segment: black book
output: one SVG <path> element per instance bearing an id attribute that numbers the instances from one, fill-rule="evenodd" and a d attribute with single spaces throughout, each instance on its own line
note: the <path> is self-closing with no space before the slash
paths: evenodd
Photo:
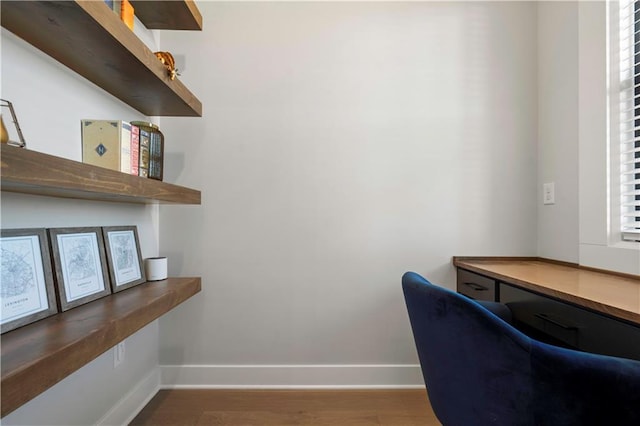
<path id="1" fill-rule="evenodd" d="M 163 171 L 164 149 L 164 143 L 162 134 L 155 132 L 150 132 L 149 161 L 149 170 L 148 177 L 154 179 L 162 181 L 163 179 Z"/>

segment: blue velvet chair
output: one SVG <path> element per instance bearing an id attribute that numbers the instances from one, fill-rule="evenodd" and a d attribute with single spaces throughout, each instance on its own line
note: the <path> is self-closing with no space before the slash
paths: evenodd
<path id="1" fill-rule="evenodd" d="M 402 278 L 402 286 L 423 375 L 431 405 L 437 417 L 445 426 L 530 425 L 580 425 L 640 426 L 640 362 L 560 348 L 531 339 L 476 302 L 452 291 L 432 284 L 416 273 L 408 272 Z"/>

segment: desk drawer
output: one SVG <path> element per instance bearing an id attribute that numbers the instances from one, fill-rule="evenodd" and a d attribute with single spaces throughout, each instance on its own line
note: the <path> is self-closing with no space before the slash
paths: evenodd
<path id="1" fill-rule="evenodd" d="M 457 274 L 457 291 L 473 299 L 488 301 L 496 301 L 496 284 L 495 280 L 463 269 L 458 269 Z"/>
<path id="2" fill-rule="evenodd" d="M 499 282 L 499 288 L 500 302 L 507 304 L 511 310 L 515 324 L 521 326 L 525 332 L 529 330 L 534 331 L 533 337 L 552 343 L 559 342 L 564 346 L 589 352 L 622 357 L 640 360 L 640 328 L 579 307 L 562 302 Z"/>

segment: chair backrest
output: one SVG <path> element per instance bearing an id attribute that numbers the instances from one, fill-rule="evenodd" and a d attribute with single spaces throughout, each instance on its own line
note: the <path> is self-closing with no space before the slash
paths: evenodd
<path id="1" fill-rule="evenodd" d="M 531 339 L 475 302 L 450 290 L 434 285 L 416 273 L 407 272 L 401 280 L 422 371 L 430 401 L 436 416 L 445 426 L 500 425 L 640 425 L 640 362 L 631 360 L 581 352 L 553 346 Z"/>

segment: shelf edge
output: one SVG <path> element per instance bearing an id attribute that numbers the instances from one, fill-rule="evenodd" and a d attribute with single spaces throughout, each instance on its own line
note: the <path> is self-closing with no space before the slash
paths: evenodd
<path id="1" fill-rule="evenodd" d="M 3 360 L 1 384 L 2 399 L 1 416 L 3 417 L 29 401 L 93 360 L 110 348 L 201 291 L 201 280 L 198 276 L 189 278 L 171 278 L 158 282 L 146 283 L 106 297 L 1 335 Z M 87 327 L 83 322 L 99 321 L 100 316 L 119 309 L 118 301 L 125 301 L 125 312 L 118 317 L 105 320 L 102 325 L 91 327 L 83 337 L 68 341 L 65 325 L 68 325 L 71 334 L 75 327 Z M 44 354 L 34 355 L 30 348 L 34 341 L 47 338 L 48 335 L 51 341 Z M 130 299 L 136 299 L 143 296 L 148 298 L 143 306 L 133 309 L 129 309 Z M 6 371 L 6 360 L 13 364 L 16 358 L 20 359 L 21 364 L 10 372 Z M 20 356 L 20 351 L 26 351 L 24 358 Z M 64 341 L 56 345 L 56 339 Z"/>
<path id="2" fill-rule="evenodd" d="M 163 203 L 201 205 L 201 192 L 191 188 L 131 175 L 43 153 L 2 144 L 0 148 L 1 158 L 1 191 L 90 200 L 142 203 L 148 204 Z"/>

